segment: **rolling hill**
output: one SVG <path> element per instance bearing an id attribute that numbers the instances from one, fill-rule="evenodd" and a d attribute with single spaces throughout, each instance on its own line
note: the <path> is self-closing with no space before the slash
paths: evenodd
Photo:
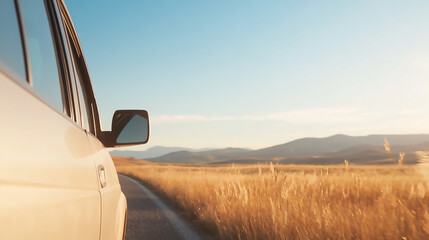
<path id="1" fill-rule="evenodd" d="M 187 163 L 191 164 L 218 163 L 236 163 L 240 164 L 261 163 L 272 161 L 284 164 L 343 164 L 345 159 L 354 164 L 392 164 L 397 157 L 399 152 L 406 152 L 404 163 L 409 164 L 417 163 L 417 160 L 414 151 L 429 151 L 429 134 L 403 135 L 380 135 L 358 136 L 350 136 L 340 134 L 324 138 L 304 138 L 271 147 L 256 150 L 252 150 L 239 148 L 230 148 L 202 151 L 192 151 L 178 147 L 179 151 L 172 151 L 161 156 L 147 158 L 141 157 L 147 161 L 165 163 Z M 391 154 L 387 153 L 384 148 L 384 138 L 388 139 L 392 150 Z"/>
<path id="2" fill-rule="evenodd" d="M 127 157 L 132 157 L 140 159 L 153 158 L 154 158 L 168 154 L 174 152 L 184 151 L 195 152 L 199 152 L 203 151 L 214 150 L 209 148 L 199 149 L 195 149 L 180 147 L 169 147 L 159 146 L 155 146 L 143 151 L 132 151 L 116 150 L 110 151 L 111 155 Z"/>
<path id="3" fill-rule="evenodd" d="M 370 149 L 384 151 L 384 138 L 388 139 L 391 146 L 410 146 L 429 142 L 429 134 L 409 135 L 380 135 L 358 136 L 356 137 L 339 134 L 324 138 L 305 138 L 292 141 L 287 143 L 249 152 L 248 151 L 249 156 L 263 158 L 272 158 L 298 156 L 312 156 L 331 155 L 343 151 L 341 155 L 348 154 L 346 150 L 350 151 L 357 148 L 361 151 Z M 392 150 L 397 149 L 392 147 Z M 403 150 L 398 150 L 399 151 L 405 151 Z"/>
<path id="4" fill-rule="evenodd" d="M 150 158 L 146 159 L 147 161 L 163 163 L 179 163 L 196 164 L 209 163 L 223 160 L 228 159 L 232 156 L 236 154 L 248 152 L 250 150 L 238 148 L 224 148 L 226 149 L 213 150 L 198 152 L 182 151 L 170 153 L 156 158 Z"/>

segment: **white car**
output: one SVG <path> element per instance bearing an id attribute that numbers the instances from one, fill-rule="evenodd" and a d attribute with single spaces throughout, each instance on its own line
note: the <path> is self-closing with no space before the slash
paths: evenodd
<path id="1" fill-rule="evenodd" d="M 112 131 L 101 131 L 99 116 L 89 76 L 78 38 L 64 2 L 60 0 L 0 0 L 0 239 L 123 239 L 125 234 L 127 204 L 119 183 L 117 173 L 106 147 L 126 146 L 147 143 L 149 135 L 149 124 L 147 112 L 143 110 L 119 110 L 115 112 L 112 122 Z"/>

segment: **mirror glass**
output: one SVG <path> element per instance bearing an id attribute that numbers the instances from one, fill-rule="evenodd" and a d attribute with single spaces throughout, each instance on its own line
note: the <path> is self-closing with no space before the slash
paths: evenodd
<path id="1" fill-rule="evenodd" d="M 137 114 L 129 114 L 129 116 L 125 118 L 130 120 L 125 124 L 125 125 L 119 134 L 116 140 L 116 142 L 120 144 L 129 143 L 134 143 L 143 142 L 147 141 L 148 135 L 148 120 L 145 118 Z"/>

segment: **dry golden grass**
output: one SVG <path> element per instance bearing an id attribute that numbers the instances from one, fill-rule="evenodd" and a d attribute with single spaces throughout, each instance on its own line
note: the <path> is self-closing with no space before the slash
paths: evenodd
<path id="1" fill-rule="evenodd" d="M 118 172 L 135 177 L 152 186 L 197 218 L 199 222 L 219 233 L 221 239 L 429 239 L 429 186 L 424 177 L 413 166 L 343 166 L 293 166 L 256 165 L 248 166 L 235 165 L 223 166 L 184 166 L 141 163 L 137 161 L 132 162 L 122 159 L 115 159 Z"/>

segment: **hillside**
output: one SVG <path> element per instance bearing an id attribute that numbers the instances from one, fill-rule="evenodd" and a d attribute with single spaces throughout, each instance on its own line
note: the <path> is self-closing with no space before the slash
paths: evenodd
<path id="1" fill-rule="evenodd" d="M 198 152 L 182 151 L 170 153 L 156 158 L 146 158 L 147 161 L 163 163 L 181 163 L 194 164 L 209 163 L 227 159 L 236 154 L 248 152 L 250 150 L 238 148 L 224 148 L 226 149 L 213 150 Z"/>
<path id="2" fill-rule="evenodd" d="M 286 143 L 266 148 L 256 150 L 252 150 L 239 148 L 230 148 L 202 151 L 192 151 L 178 147 L 179 151 L 173 151 L 174 149 L 170 147 L 171 152 L 158 157 L 142 158 L 148 161 L 163 163 L 178 163 L 193 164 L 216 163 L 261 163 L 273 161 L 283 164 L 343 164 L 345 159 L 354 164 L 392 164 L 400 151 L 406 153 L 404 161 L 405 164 L 412 164 L 417 162 L 414 151 L 429 151 L 429 134 L 407 135 L 380 135 L 358 136 L 349 136 L 340 134 L 324 138 L 305 138 L 299 139 Z M 384 138 L 388 139 L 393 153 L 389 154 L 384 150 Z"/>
<path id="3" fill-rule="evenodd" d="M 287 143 L 250 152 L 249 151 L 247 157 L 271 158 L 286 157 L 297 156 L 315 156 L 330 155 L 337 152 L 345 151 L 345 149 L 351 149 L 360 146 L 361 148 L 358 152 L 364 150 L 384 150 L 384 138 L 388 139 L 391 146 L 396 146 L 400 145 L 405 146 L 409 146 L 426 143 L 429 143 L 429 134 L 409 135 L 380 135 L 358 136 L 350 136 L 338 134 L 336 135 L 324 138 L 305 138 L 292 141 Z M 346 155 L 350 153 L 345 152 L 341 155 Z M 392 147 L 392 151 L 396 149 Z M 403 150 L 398 150 L 399 151 L 405 151 Z"/>
<path id="4" fill-rule="evenodd" d="M 159 146 L 155 146 L 143 151 L 136 151 L 116 150 L 110 151 L 111 154 L 116 156 L 131 157 L 137 158 L 139 159 L 154 158 L 168 154 L 174 152 L 185 151 L 194 152 L 198 152 L 212 150 L 214 149 L 205 148 L 203 149 L 195 149 L 180 147 L 169 147 Z"/>

